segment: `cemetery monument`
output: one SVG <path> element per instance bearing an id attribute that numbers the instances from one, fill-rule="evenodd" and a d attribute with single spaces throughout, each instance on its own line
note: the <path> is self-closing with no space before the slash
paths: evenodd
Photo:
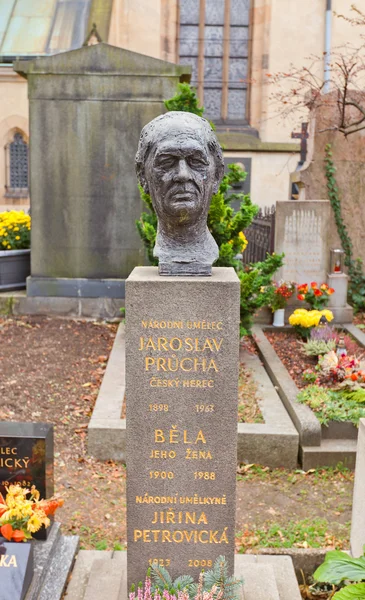
<path id="1" fill-rule="evenodd" d="M 148 565 L 155 564 L 166 567 L 173 577 L 188 573 L 196 579 L 199 573 L 210 568 L 218 556 L 225 555 L 232 575 L 234 568 L 234 550 L 237 406 L 239 331 L 239 280 L 233 269 L 210 267 L 219 254 L 206 222 L 211 196 L 216 190 L 223 173 L 222 152 L 208 121 L 189 113 L 175 112 L 156 118 L 142 130 L 136 159 L 138 176 L 145 190 L 150 193 L 158 216 L 158 234 L 154 253 L 160 258 L 160 267 L 136 267 L 126 282 L 126 356 L 127 442 L 127 489 L 128 587 L 144 579 Z"/>
<path id="2" fill-rule="evenodd" d="M 208 121 L 190 113 L 182 112 L 172 112 L 166 115 L 159 116 L 143 128 L 136 160 L 138 178 L 145 192 L 151 194 L 153 205 L 158 217 L 158 228 L 154 256 L 159 257 L 159 274 L 164 275 L 210 275 L 212 263 L 218 258 L 219 252 L 218 247 L 207 226 L 207 217 L 212 194 L 216 193 L 224 171 L 223 153 Z"/>

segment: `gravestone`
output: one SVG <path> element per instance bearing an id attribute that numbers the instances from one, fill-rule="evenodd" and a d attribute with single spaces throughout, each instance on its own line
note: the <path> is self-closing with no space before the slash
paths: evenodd
<path id="1" fill-rule="evenodd" d="M 284 265 L 280 270 L 279 277 L 299 283 L 303 283 L 311 281 L 316 281 L 321 283 L 326 281 L 329 267 L 329 240 L 330 206 L 329 202 L 325 200 L 319 200 L 308 202 L 304 202 L 296 201 L 284 201 L 276 203 L 275 242 L 275 253 L 285 253 Z"/>
<path id="2" fill-rule="evenodd" d="M 159 257 L 159 267 L 136 267 L 126 282 L 126 388 L 127 410 L 127 506 L 128 586 L 143 579 L 149 565 L 156 564 L 167 568 L 173 578 L 185 574 L 197 577 L 202 570 L 210 569 L 220 554 L 226 557 L 230 573 L 234 572 L 235 492 L 237 449 L 237 415 L 240 283 L 233 268 L 211 268 L 218 255 L 218 247 L 207 226 L 207 218 L 211 197 L 217 190 L 224 171 L 223 155 L 214 133 L 206 120 L 185 112 L 174 112 L 156 118 L 142 129 L 136 159 L 137 176 L 145 192 L 149 194 L 158 219 L 158 226 L 154 254 Z"/>
<path id="3" fill-rule="evenodd" d="M 24 600 L 32 580 L 34 567 L 33 558 L 33 546 L 28 543 L 12 543 L 0 541 L 0 596 L 1 600 Z"/>
<path id="4" fill-rule="evenodd" d="M 360 419 L 359 428 L 357 449 L 353 498 L 352 515 L 350 545 L 352 556 L 359 557 L 363 555 L 365 542 L 365 516 L 364 509 L 365 487 L 365 419 Z"/>
<path id="5" fill-rule="evenodd" d="M 213 277 L 160 277 L 156 267 L 137 267 L 126 281 L 126 387 L 127 409 L 127 471 L 128 585 L 143 580 L 148 566 L 153 562 L 165 567 L 175 577 L 186 573 L 196 577 L 202 569 L 209 569 L 219 555 L 225 555 L 232 573 L 234 556 L 237 401 L 239 331 L 239 282 L 233 268 L 213 268 Z"/>
<path id="6" fill-rule="evenodd" d="M 0 544 L 0 600 L 6 600 L 45 600 L 61 600 L 65 586 L 74 562 L 79 543 L 78 536 L 61 536 L 60 525 L 51 518 L 51 524 L 48 529 L 43 528 L 31 536 L 35 539 L 30 543 L 7 542 Z M 12 484 L 18 484 L 27 489 L 35 485 L 42 499 L 50 499 L 54 493 L 54 477 L 53 426 L 45 423 L 0 422 L 0 493 L 6 496 L 6 487 Z"/>
<path id="7" fill-rule="evenodd" d="M 0 491 L 5 497 L 7 485 L 18 484 L 29 489 L 34 484 L 40 493 L 41 498 L 50 498 L 54 493 L 53 455 L 54 451 L 53 436 L 53 425 L 40 423 L 6 422 L 0 422 Z M 43 529 L 34 535 L 36 539 L 46 539 L 49 530 Z"/>
<path id="8" fill-rule="evenodd" d="M 124 298 L 124 280 L 135 266 L 144 262 L 142 245 L 134 223 L 143 209 L 134 173 L 134 159 L 140 130 L 150 120 L 165 111 L 163 100 L 174 95 L 179 81 L 190 79 L 190 67 L 184 67 L 101 43 L 72 51 L 28 61 L 16 61 L 15 70 L 27 78 L 30 110 L 30 174 L 32 229 L 31 275 L 27 285 L 27 296 L 58 296 L 98 298 Z"/>

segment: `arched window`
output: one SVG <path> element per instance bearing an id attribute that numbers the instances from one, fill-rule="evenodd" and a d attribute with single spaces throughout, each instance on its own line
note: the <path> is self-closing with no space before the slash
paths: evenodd
<path id="1" fill-rule="evenodd" d="M 28 196 L 28 145 L 22 133 L 16 132 L 13 137 L 12 141 L 5 146 L 6 160 L 6 195 L 17 196 Z"/>

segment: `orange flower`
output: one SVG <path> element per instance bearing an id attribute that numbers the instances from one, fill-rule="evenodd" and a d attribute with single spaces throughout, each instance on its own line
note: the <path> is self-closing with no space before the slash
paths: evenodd
<path id="1" fill-rule="evenodd" d="M 305 296 L 302 294 L 298 294 L 297 297 L 299 300 L 303 301 L 305 300 Z"/>
<path id="2" fill-rule="evenodd" d="M 314 295 L 319 297 L 323 295 L 323 293 L 320 289 L 314 288 L 312 288 L 314 293 Z"/>
<path id="3" fill-rule="evenodd" d="M 316 282 L 311 282 L 311 284 L 310 284 L 312 289 L 314 290 L 318 287 Z"/>
<path id="4" fill-rule="evenodd" d="M 25 535 L 23 531 L 21 530 L 14 530 L 12 537 L 12 539 L 16 542 L 21 542 L 25 539 Z"/>
<path id="5" fill-rule="evenodd" d="M 65 500 L 61 499 L 52 499 L 54 500 L 45 501 L 41 501 L 38 505 L 38 506 L 46 515 L 47 516 L 52 516 L 58 508 L 63 506 Z"/>
<path id="6" fill-rule="evenodd" d="M 13 533 L 13 529 L 11 525 L 12 524 L 6 524 L 0 527 L 0 532 L 1 534 L 6 540 L 11 541 Z"/>
<path id="7" fill-rule="evenodd" d="M 300 292 L 302 292 L 307 293 L 308 289 L 308 288 L 307 284 L 302 284 L 298 286 L 297 290 Z"/>
<path id="8" fill-rule="evenodd" d="M 330 295 L 332 295 L 335 291 L 335 289 L 333 288 L 328 288 L 327 290 L 327 294 Z"/>
<path id="9" fill-rule="evenodd" d="M 324 291 L 328 290 L 328 285 L 325 283 L 323 283 L 320 287 L 320 289 Z"/>

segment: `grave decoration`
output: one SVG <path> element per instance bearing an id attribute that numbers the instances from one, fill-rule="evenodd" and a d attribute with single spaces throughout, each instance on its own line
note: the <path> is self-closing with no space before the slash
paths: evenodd
<path id="1" fill-rule="evenodd" d="M 289 299 L 293 296 L 296 290 L 296 286 L 295 282 L 289 281 L 281 280 L 278 282 L 273 281 L 272 286 L 272 298 L 269 303 L 269 305 L 274 314 L 274 318 L 273 323 L 274 326 L 284 326 L 284 316 L 285 308 Z"/>
<path id="2" fill-rule="evenodd" d="M 318 285 L 317 282 L 311 282 L 309 287 L 308 283 L 298 285 L 297 290 L 298 292 L 297 297 L 300 301 L 304 301 L 310 305 L 312 309 L 321 310 L 327 306 L 329 302 L 330 298 L 335 291 L 334 289 L 330 287 L 325 283 Z"/>
<path id="3" fill-rule="evenodd" d="M 41 423 L 0 422 L 0 600 L 38 600 L 45 597 L 60 600 L 78 548 L 79 539 L 76 535 L 67 537 L 60 534 L 60 524 L 52 521 L 55 511 L 63 504 L 62 500 L 53 497 L 53 425 Z"/>
<path id="4" fill-rule="evenodd" d="M 0 492 L 4 497 L 8 486 L 18 484 L 25 488 L 29 489 L 34 485 L 42 498 L 52 497 L 54 493 L 53 454 L 53 428 L 50 424 L 36 423 L 0 422 Z M 47 530 L 43 529 L 36 535 L 36 539 L 47 539 Z"/>
<path id="5" fill-rule="evenodd" d="M 238 595 L 243 582 L 228 575 L 228 569 L 225 557 L 219 556 L 215 562 L 213 568 L 205 572 L 201 572 L 197 582 L 190 576 L 181 576 L 173 580 L 166 569 L 155 564 L 148 569 L 144 585 L 140 582 L 138 587 L 137 595 L 133 584 L 129 596 L 129 600 L 162 600 L 211 600 L 234 600 Z"/>
<path id="6" fill-rule="evenodd" d="M 160 271 L 155 267 L 136 267 L 126 282 L 126 353 L 127 457 L 128 473 L 127 492 L 128 586 L 144 579 L 148 566 L 166 567 L 173 578 L 186 574 L 196 580 L 202 570 L 211 569 L 219 556 L 225 555 L 229 576 L 234 570 L 236 447 L 238 375 L 240 284 L 233 268 L 211 268 L 217 252 L 207 229 L 206 218 L 211 196 L 217 188 L 223 172 L 222 152 L 207 121 L 190 113 L 174 112 L 158 117 L 143 129 L 137 154 L 137 172 L 144 191 L 150 193 L 159 219 L 159 232 L 155 250 L 160 260 Z"/>
<path id="7" fill-rule="evenodd" d="M 33 485 L 30 489 L 24 488 L 19 484 L 6 487 L 7 492 L 5 498 L 0 493 L 0 533 L 8 542 L 13 541 L 18 543 L 32 539 L 32 534 L 38 532 L 42 527 L 47 528 L 50 526 L 51 522 L 49 517 L 53 515 L 57 509 L 63 505 L 63 500 L 54 498 L 48 500 L 40 499 L 39 491 Z"/>

